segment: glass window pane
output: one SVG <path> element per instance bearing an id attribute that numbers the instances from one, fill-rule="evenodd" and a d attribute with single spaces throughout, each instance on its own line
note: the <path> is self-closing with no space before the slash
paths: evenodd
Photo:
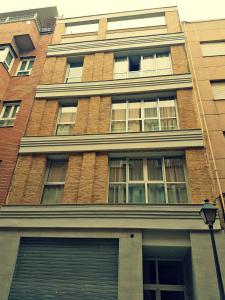
<path id="1" fill-rule="evenodd" d="M 71 133 L 72 125 L 68 124 L 67 125 L 61 124 L 60 123 L 57 127 L 57 131 L 56 134 L 59 135 L 69 135 Z"/>
<path id="2" fill-rule="evenodd" d="M 19 108 L 18 104 L 17 106 L 16 104 L 13 108 L 13 109 L 11 113 L 11 117 L 14 118 L 15 118 Z"/>
<path id="3" fill-rule="evenodd" d="M 126 162 L 127 161 L 118 159 L 114 159 L 110 161 L 110 170 L 109 181 L 112 182 L 126 182 Z"/>
<path id="4" fill-rule="evenodd" d="M 60 122 L 60 123 L 73 122 L 75 121 L 76 111 L 76 107 L 61 107 Z"/>
<path id="5" fill-rule="evenodd" d="M 158 131 L 159 129 L 159 120 L 155 119 L 148 119 L 144 121 L 144 131 Z"/>
<path id="6" fill-rule="evenodd" d="M 142 121 L 136 120 L 138 121 L 128 121 L 128 131 L 131 132 L 140 132 L 142 128 Z"/>
<path id="7" fill-rule="evenodd" d="M 129 193 L 128 196 L 128 202 L 130 203 L 134 203 L 138 204 L 141 203 L 145 203 L 145 188 L 144 184 L 130 184 L 128 188 Z"/>
<path id="8" fill-rule="evenodd" d="M 128 118 L 131 119 L 137 119 L 141 118 L 141 103 L 129 103 L 128 106 Z"/>
<path id="9" fill-rule="evenodd" d="M 50 168 L 48 176 L 47 182 L 64 182 L 65 180 L 66 173 L 67 167 L 67 162 L 65 161 L 51 161 L 50 164 Z"/>
<path id="10" fill-rule="evenodd" d="M 24 71 L 26 69 L 27 61 L 22 61 L 20 68 L 20 71 Z"/>
<path id="11" fill-rule="evenodd" d="M 176 117 L 175 101 L 173 100 L 160 100 L 159 104 L 160 110 L 160 117 L 163 118 L 169 118 Z"/>
<path id="12" fill-rule="evenodd" d="M 114 121 L 116 122 L 112 122 L 111 125 L 111 132 L 125 132 L 126 130 L 126 122 L 124 121 Z"/>
<path id="13" fill-rule="evenodd" d="M 6 60 L 5 60 L 8 66 L 10 66 L 11 63 L 13 59 L 13 54 L 12 56 L 11 52 L 8 52 L 7 57 L 6 55 Z"/>
<path id="14" fill-rule="evenodd" d="M 82 63 L 71 63 L 69 68 L 69 72 L 68 76 L 71 82 L 74 81 L 79 81 L 81 80 L 83 68 Z"/>
<path id="15" fill-rule="evenodd" d="M 120 104 L 118 105 L 113 105 L 112 108 L 112 120 L 118 120 L 123 121 L 121 120 L 126 120 L 126 104 Z"/>
<path id="16" fill-rule="evenodd" d="M 144 102 L 144 108 L 145 118 L 152 118 L 157 117 L 157 103 L 156 101 L 153 101 L 149 102 Z"/>
<path id="17" fill-rule="evenodd" d="M 143 56 L 142 65 L 142 69 L 143 71 L 148 70 L 154 70 L 156 69 L 155 60 L 153 55 L 148 55 L 150 56 Z"/>
<path id="18" fill-rule="evenodd" d="M 144 293 L 144 300 L 156 300 L 156 292 L 154 291 L 149 291 L 145 290 Z"/>
<path id="19" fill-rule="evenodd" d="M 109 203 L 116 203 L 114 204 L 121 203 L 125 203 L 126 201 L 126 186 L 123 184 L 110 184 L 109 189 Z"/>
<path id="20" fill-rule="evenodd" d="M 5 119 L 1 120 L 0 121 L 0 127 L 13 126 L 14 124 L 15 119 L 14 121 L 14 119 L 10 119 L 4 120 Z"/>
<path id="21" fill-rule="evenodd" d="M 6 105 L 5 108 L 3 115 L 3 118 L 8 118 L 12 107 L 11 105 Z"/>
<path id="22" fill-rule="evenodd" d="M 183 163 L 183 159 L 179 158 L 167 158 L 165 159 L 166 177 L 166 181 L 169 182 L 185 182 L 185 177 Z"/>
<path id="23" fill-rule="evenodd" d="M 161 121 L 161 130 L 172 130 L 177 129 L 177 120 L 175 119 L 164 119 L 162 120 Z"/>
<path id="24" fill-rule="evenodd" d="M 184 274 L 183 265 L 181 261 L 158 261 L 158 266 L 159 280 L 159 284 L 184 285 Z"/>
<path id="25" fill-rule="evenodd" d="M 63 191 L 64 187 L 63 186 L 59 186 L 55 185 L 57 186 L 45 186 L 44 189 L 42 199 L 42 204 L 50 204 L 48 205 L 55 204 L 59 204 L 61 201 L 63 197 Z"/>
<path id="26" fill-rule="evenodd" d="M 148 201 L 153 204 L 164 204 L 166 203 L 165 194 L 165 189 L 163 184 L 148 184 Z"/>
<path id="27" fill-rule="evenodd" d="M 143 283 L 146 284 L 156 284 L 156 265 L 155 261 L 151 260 L 144 260 L 143 271 Z"/>
<path id="28" fill-rule="evenodd" d="M 28 66 L 28 68 L 26 69 L 31 70 L 33 66 L 34 60 L 30 60 Z"/>
<path id="29" fill-rule="evenodd" d="M 184 293 L 183 291 L 161 291 L 161 300 L 185 300 Z"/>
<path id="30" fill-rule="evenodd" d="M 141 159 L 130 159 L 129 162 L 129 180 L 133 181 L 142 180 L 143 180 L 143 160 Z"/>
<path id="31" fill-rule="evenodd" d="M 171 203 L 188 203 L 188 198 L 187 193 L 186 184 L 167 184 L 168 202 Z"/>
<path id="32" fill-rule="evenodd" d="M 163 180 L 162 169 L 162 162 L 160 158 L 158 159 L 148 159 L 147 161 L 148 175 L 148 179 L 151 181 L 161 181 Z"/>

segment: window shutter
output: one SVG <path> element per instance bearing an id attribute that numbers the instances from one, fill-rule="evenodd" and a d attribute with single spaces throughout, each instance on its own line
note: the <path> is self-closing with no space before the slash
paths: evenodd
<path id="1" fill-rule="evenodd" d="M 117 300 L 118 270 L 118 239 L 86 239 L 38 238 L 23 238 L 21 243 L 15 269 L 10 292 L 9 300 L 41 300 L 60 300 Z"/>
<path id="2" fill-rule="evenodd" d="M 203 56 L 210 56 L 221 55 L 225 55 L 225 42 L 213 42 L 211 43 L 203 43 L 201 44 L 201 48 Z"/>
<path id="3" fill-rule="evenodd" d="M 215 100 L 220 99 L 225 99 L 225 81 L 221 82 L 218 82 L 212 83 L 212 87 L 213 95 Z"/>

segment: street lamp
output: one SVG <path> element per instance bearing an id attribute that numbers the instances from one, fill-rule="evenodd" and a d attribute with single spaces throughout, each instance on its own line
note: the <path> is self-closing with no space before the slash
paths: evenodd
<path id="1" fill-rule="evenodd" d="M 199 212 L 199 213 L 204 221 L 208 226 L 210 232 L 211 240 L 213 251 L 214 258 L 216 270 L 218 284 L 220 295 L 220 300 L 225 300 L 225 296 L 223 284 L 220 267 L 219 262 L 216 245 L 214 236 L 213 225 L 215 221 L 217 212 L 217 208 L 210 203 L 208 199 L 204 200 L 205 203 Z"/>

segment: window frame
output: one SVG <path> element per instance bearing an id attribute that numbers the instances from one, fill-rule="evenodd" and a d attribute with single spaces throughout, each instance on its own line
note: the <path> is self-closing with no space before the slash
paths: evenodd
<path id="1" fill-rule="evenodd" d="M 75 83 L 79 82 L 78 83 L 82 81 L 83 72 L 84 68 L 84 59 L 83 57 L 81 61 L 74 62 L 70 61 L 67 62 L 67 67 L 65 79 L 65 83 Z M 82 68 L 81 75 L 82 76 L 73 77 L 69 77 L 71 66 L 71 64 L 77 64 L 75 63 L 80 64 L 82 64 L 82 67 L 78 67 L 78 68 Z M 69 80 L 73 78 L 76 80 Z"/>
<path id="2" fill-rule="evenodd" d="M 139 77 L 145 77 L 162 76 L 169 75 L 173 74 L 173 66 L 171 57 L 171 53 L 168 51 L 164 51 L 166 52 L 155 52 L 148 55 L 148 54 L 125 55 L 123 56 L 114 57 L 114 70 L 115 68 L 116 61 L 117 57 L 119 59 L 124 58 L 124 63 L 126 60 L 127 66 L 128 64 L 127 71 L 125 72 L 119 72 L 115 73 L 113 69 L 113 79 L 125 79 Z M 159 63 L 158 65 L 157 60 L 158 56 L 163 55 L 167 54 L 168 59 L 170 67 L 170 68 L 165 69 L 159 68 Z M 144 57 L 148 57 L 146 56 L 152 56 L 154 60 L 154 66 L 155 66 L 154 70 L 143 70 L 143 65 Z M 139 70 L 135 71 L 129 71 L 130 67 L 130 61 L 132 56 L 139 56 L 140 58 L 140 62 L 139 66 L 140 66 Z M 168 73 L 164 74 L 159 74 L 159 70 L 169 70 Z M 145 72 L 150 72 L 150 71 L 154 73 L 155 74 L 149 75 L 145 75 Z M 121 76 L 117 77 L 117 74 L 124 74 L 124 76 L 120 77 Z"/>
<path id="3" fill-rule="evenodd" d="M 108 185 L 108 204 L 137 204 L 144 205 L 142 204 L 161 205 L 159 204 L 167 205 L 174 204 L 178 205 L 187 204 L 189 200 L 188 187 L 188 181 L 186 165 L 184 156 L 178 155 L 180 156 L 169 156 L 163 155 L 165 156 L 155 156 L 143 157 L 139 156 L 135 157 L 123 157 L 125 158 L 117 157 L 113 157 L 109 159 Z M 165 160 L 168 159 L 183 159 L 184 182 L 179 181 L 173 182 L 167 181 L 166 177 L 166 173 Z M 168 198 L 168 191 L 167 187 L 171 184 L 180 184 L 185 185 L 186 189 L 187 202 L 177 203 L 169 203 Z M 120 181 L 116 182 L 110 181 L 110 164 L 111 160 L 116 160 L 125 161 L 125 171 L 126 181 Z M 162 167 L 162 180 L 152 180 L 152 181 L 148 179 L 148 168 L 147 161 L 153 159 L 160 159 Z M 143 160 L 143 180 L 129 180 L 129 160 Z M 164 189 L 165 201 L 164 203 L 160 203 L 152 202 L 148 194 L 148 186 L 151 184 L 162 184 Z M 136 185 L 139 184 L 144 185 L 144 202 L 140 202 L 138 203 L 129 201 L 129 186 Z M 125 197 L 126 197 L 125 201 L 120 201 L 120 199 L 116 202 L 109 202 L 110 190 L 110 185 L 116 185 L 125 186 Z"/>
<path id="4" fill-rule="evenodd" d="M 2 126 L 4 125 L 0 125 L 0 128 L 9 127 L 13 127 L 19 111 L 20 107 L 20 101 L 9 102 L 7 101 L 5 102 L 3 102 L 2 111 L 1 109 L 0 117 L 0 121 L 13 121 L 12 125 L 8 125 Z M 10 113 L 9 111 L 9 115 L 6 119 L 4 116 L 5 111 L 8 106 L 11 106 Z M 13 118 L 12 115 L 13 113 L 15 108 L 16 108 L 15 116 Z"/>
<path id="5" fill-rule="evenodd" d="M 144 262 L 147 261 L 153 261 L 155 262 L 156 272 L 156 283 L 154 284 L 144 284 L 143 282 L 143 290 L 146 291 L 155 291 L 156 295 L 156 300 L 161 300 L 160 292 L 163 291 L 183 291 L 184 293 L 184 299 L 187 300 L 188 300 L 187 285 L 187 281 L 185 269 L 184 262 L 182 259 L 176 258 L 178 259 L 162 258 L 156 258 L 146 257 L 148 258 L 143 258 L 143 268 L 144 266 Z M 167 284 L 160 284 L 159 281 L 159 273 L 158 262 L 160 261 L 173 262 L 181 262 L 183 271 L 184 279 L 184 283 L 183 285 Z"/>
<path id="6" fill-rule="evenodd" d="M 66 158 L 51 158 L 47 160 L 47 165 L 46 169 L 45 174 L 42 191 L 40 200 L 40 204 L 43 205 L 58 205 L 62 203 L 43 203 L 43 198 L 45 190 L 45 187 L 49 186 L 51 187 L 55 187 L 62 186 L 63 188 L 63 192 L 64 194 L 64 189 L 66 177 L 66 175 L 68 167 L 68 159 Z M 51 169 L 52 164 L 58 162 L 64 162 L 66 166 L 66 169 L 64 181 L 56 182 L 52 181 L 48 181 L 48 177 Z M 61 198 L 60 200 L 62 200 Z M 62 196 L 63 198 L 63 195 Z"/>
<path id="7" fill-rule="evenodd" d="M 180 126 L 179 125 L 179 118 L 177 100 L 175 96 L 174 97 L 166 98 L 159 98 L 159 97 L 151 99 L 130 100 L 126 100 L 114 103 L 113 102 L 111 106 L 110 125 L 110 132 L 113 133 L 117 133 L 148 132 L 168 131 L 173 130 L 179 130 Z M 173 100 L 175 104 L 173 107 L 175 108 L 175 112 L 176 116 L 174 117 L 162 118 L 160 112 L 160 101 L 164 101 L 166 100 Z M 125 104 L 126 108 L 125 109 L 125 113 L 126 115 L 125 120 L 113 120 L 113 106 L 119 105 L 120 104 Z M 141 109 L 141 114 L 140 118 L 136 119 L 130 119 L 129 116 L 129 103 L 140 103 Z M 150 102 L 156 103 L 157 117 L 145 117 L 145 105 L 143 104 Z M 161 130 L 162 126 L 161 121 L 166 119 L 175 119 L 177 127 L 174 129 L 169 129 L 167 130 L 165 129 Z M 159 129 L 150 131 L 149 130 L 145 130 L 145 121 L 147 120 L 157 120 L 158 122 Z M 137 131 L 129 131 L 129 121 L 133 120 L 131 121 L 139 120 L 141 123 L 141 130 Z M 125 130 L 123 131 L 113 131 L 112 128 L 112 124 L 118 122 L 125 122 Z"/>
<path id="8" fill-rule="evenodd" d="M 74 129 L 75 123 L 76 125 L 77 113 L 77 105 L 75 104 L 73 105 L 60 105 L 58 110 L 57 119 L 55 130 L 55 136 L 60 136 L 71 135 L 71 133 L 67 134 L 57 134 L 58 125 L 71 125 L 71 127 L 70 132 L 73 127 Z M 75 108 L 75 118 L 73 122 L 60 122 L 60 119 L 62 112 L 63 107 L 71 107 Z"/>
<path id="9" fill-rule="evenodd" d="M 25 58 L 21 58 L 21 59 L 16 72 L 16 76 L 27 76 L 31 75 L 32 69 L 33 69 L 33 65 L 35 60 L 35 57 L 29 57 Z M 26 62 L 26 66 L 24 70 L 22 72 L 20 69 L 24 61 Z M 31 69 L 28 69 L 30 62 L 33 62 Z M 27 74 L 22 74 L 22 73 L 26 73 Z"/>
<path id="10" fill-rule="evenodd" d="M 6 52 L 3 55 L 3 57 L 2 62 L 5 67 L 6 68 L 8 72 L 10 72 L 14 63 L 15 59 L 15 56 L 13 51 L 10 45 L 6 45 L 4 46 L 0 46 L 0 53 L 1 51 Z M 10 54 L 12 56 L 12 60 L 11 61 L 9 65 L 7 61 L 7 56 Z"/>

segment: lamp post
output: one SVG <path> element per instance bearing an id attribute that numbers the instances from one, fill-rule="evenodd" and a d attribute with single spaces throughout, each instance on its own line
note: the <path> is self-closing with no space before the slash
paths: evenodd
<path id="1" fill-rule="evenodd" d="M 220 300 L 225 300 L 225 296 L 223 283 L 221 273 L 218 256 L 217 251 L 214 234 L 213 227 L 213 225 L 215 221 L 217 212 L 217 208 L 211 204 L 210 204 L 208 199 L 204 200 L 204 202 L 205 202 L 202 208 L 199 212 L 199 213 L 204 221 L 208 226 L 211 238 L 211 240 L 213 251 L 214 258 L 216 271 L 218 284 L 220 295 Z"/>

